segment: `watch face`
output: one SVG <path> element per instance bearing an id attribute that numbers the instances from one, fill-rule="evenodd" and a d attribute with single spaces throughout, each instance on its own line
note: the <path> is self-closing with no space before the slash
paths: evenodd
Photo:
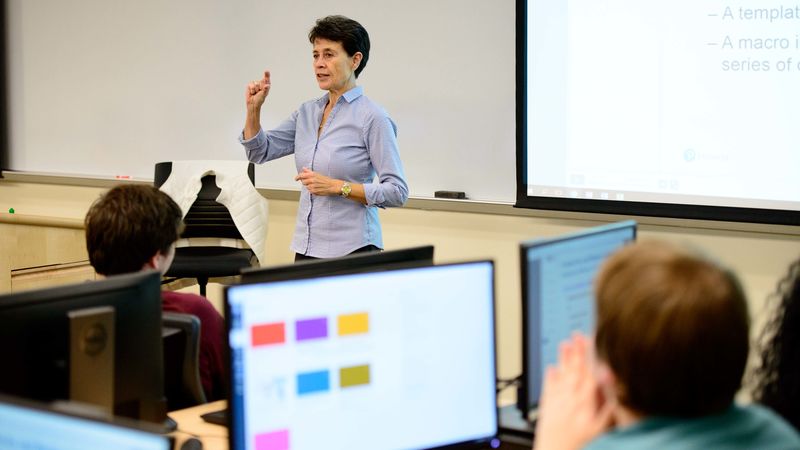
<path id="1" fill-rule="evenodd" d="M 345 197 L 349 196 L 349 195 L 351 192 L 351 187 L 349 183 L 344 183 L 341 189 L 341 195 Z"/>

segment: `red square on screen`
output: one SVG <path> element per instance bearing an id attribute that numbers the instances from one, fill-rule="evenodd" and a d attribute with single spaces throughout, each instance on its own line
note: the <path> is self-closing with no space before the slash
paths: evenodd
<path id="1" fill-rule="evenodd" d="M 285 342 L 285 325 L 282 321 L 277 323 L 273 323 L 253 326 L 251 330 L 252 345 L 255 346 L 280 344 Z"/>

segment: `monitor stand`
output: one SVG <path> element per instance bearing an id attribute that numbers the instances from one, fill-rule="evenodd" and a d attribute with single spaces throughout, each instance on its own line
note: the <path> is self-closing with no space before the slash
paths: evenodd
<path id="1" fill-rule="evenodd" d="M 177 422 L 173 419 L 171 417 L 167 416 L 163 422 L 162 425 L 162 433 L 165 434 L 173 432 L 177 430 Z"/>
<path id="2" fill-rule="evenodd" d="M 534 434 L 535 422 L 531 422 L 528 417 L 524 417 L 516 405 L 507 405 L 499 408 L 499 430 L 501 441 L 505 444 L 515 444 L 523 448 L 530 449 L 531 447 Z"/>
<path id="3" fill-rule="evenodd" d="M 115 345 L 115 309 L 109 305 L 101 307 L 81 309 L 68 312 L 70 341 L 70 349 L 69 368 L 70 372 L 69 395 L 71 401 L 96 405 L 113 415 L 114 407 L 114 367 Z"/>
<path id="4" fill-rule="evenodd" d="M 70 343 L 69 366 L 70 370 L 69 397 L 71 402 L 90 404 L 100 409 L 110 417 L 114 416 L 115 342 L 115 310 L 112 306 L 93 307 L 68 312 Z M 140 402 L 138 414 L 140 420 L 153 424 L 163 433 L 169 433 L 177 430 L 177 423 L 166 415 L 166 398 L 161 398 L 158 402 Z"/>

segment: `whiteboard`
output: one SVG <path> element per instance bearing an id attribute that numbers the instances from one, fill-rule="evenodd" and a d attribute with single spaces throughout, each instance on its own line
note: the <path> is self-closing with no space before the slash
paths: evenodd
<path id="1" fill-rule="evenodd" d="M 493 2 L 470 0 L 408 0 L 393 3 L 371 0 L 341 0 L 334 3 L 306 0 L 137 0 L 8 0 L 10 168 L 20 171 L 152 179 L 155 162 L 186 159 L 244 159 L 244 151 L 236 139 L 245 122 L 244 89 L 248 81 L 271 69 L 273 87 L 262 111 L 262 126 L 268 130 L 290 115 L 302 102 L 323 95 L 314 81 L 308 32 L 318 17 L 339 13 L 360 21 L 370 33 L 372 46 L 369 61 L 358 81 L 367 95 L 385 108 L 398 125 L 399 148 L 413 197 L 432 197 L 436 190 L 463 191 L 474 200 L 512 202 L 515 198 L 515 4 L 508 0 Z M 259 166 L 255 177 L 258 187 L 297 189 L 291 156 Z"/>

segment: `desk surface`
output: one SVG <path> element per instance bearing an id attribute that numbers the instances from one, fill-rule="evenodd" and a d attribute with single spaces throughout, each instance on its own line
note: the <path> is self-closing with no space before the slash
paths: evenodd
<path id="1" fill-rule="evenodd" d="M 190 437 L 195 437 L 201 440 L 203 444 L 203 450 L 227 450 L 229 446 L 228 443 L 228 431 L 226 427 L 205 422 L 200 416 L 206 413 L 226 408 L 226 400 L 221 400 L 181 410 L 174 411 L 169 413 L 170 417 L 177 422 L 177 431 L 171 434 L 176 438 L 176 444 L 175 448 L 179 448 L 182 443 Z"/>

